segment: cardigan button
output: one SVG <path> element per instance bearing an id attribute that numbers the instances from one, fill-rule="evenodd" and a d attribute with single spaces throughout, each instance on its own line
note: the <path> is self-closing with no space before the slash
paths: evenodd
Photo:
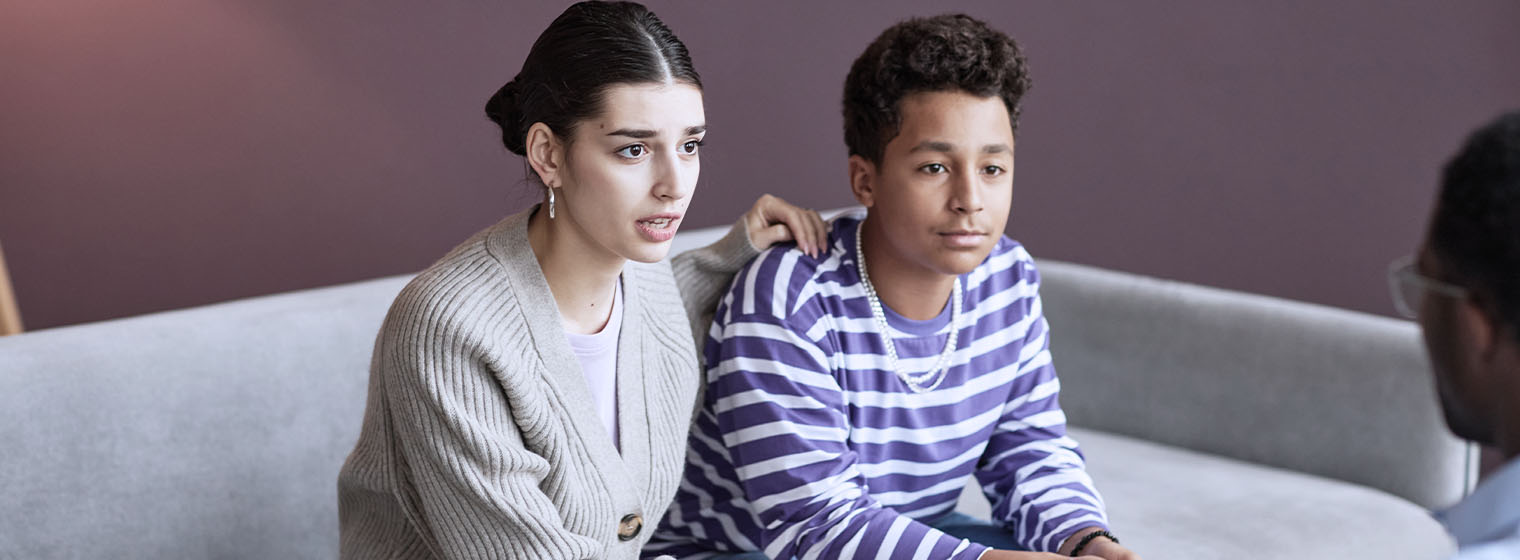
<path id="1" fill-rule="evenodd" d="M 641 516 L 637 514 L 628 514 L 622 518 L 618 530 L 618 537 L 620 541 L 629 541 L 635 539 L 641 531 L 643 526 L 643 521 Z"/>

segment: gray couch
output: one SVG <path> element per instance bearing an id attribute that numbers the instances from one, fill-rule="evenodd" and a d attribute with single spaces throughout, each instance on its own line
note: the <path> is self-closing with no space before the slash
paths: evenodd
<path id="1" fill-rule="evenodd" d="M 1425 509 L 1453 503 L 1472 485 L 1474 451 L 1447 435 L 1440 421 L 1413 324 L 1373 316 L 1042 260 L 1045 301 L 1066 410 L 1111 513 L 1116 532 L 1149 560 L 1220 558 L 1440 558 L 1451 546 Z M 408 278 L 395 277 L 0 338 L 0 559 L 103 558 L 333 558 L 337 547 L 335 475 L 356 437 L 363 409 L 371 344 L 387 306 Z M 677 244 L 693 247 L 721 232 L 702 230 L 681 234 Z M 968 490 L 962 509 L 985 513 L 986 502 Z"/>

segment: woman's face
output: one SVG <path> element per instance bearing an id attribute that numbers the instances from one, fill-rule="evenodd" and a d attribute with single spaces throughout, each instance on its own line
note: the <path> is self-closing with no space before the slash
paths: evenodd
<path id="1" fill-rule="evenodd" d="M 690 84 L 655 84 L 617 85 L 606 90 L 601 114 L 578 124 L 567 150 L 557 219 L 571 219 L 589 242 L 623 258 L 641 262 L 654 262 L 664 258 L 687 208 L 699 176 L 699 146 L 705 134 L 706 124 L 701 90 Z"/>

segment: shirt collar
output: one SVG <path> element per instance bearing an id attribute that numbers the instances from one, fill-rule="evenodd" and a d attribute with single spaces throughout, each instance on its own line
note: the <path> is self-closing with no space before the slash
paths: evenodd
<path id="1" fill-rule="evenodd" d="M 1456 540 L 1459 548 L 1515 536 L 1520 530 L 1520 459 L 1513 459 L 1485 479 L 1471 495 L 1449 509 L 1435 514 Z"/>

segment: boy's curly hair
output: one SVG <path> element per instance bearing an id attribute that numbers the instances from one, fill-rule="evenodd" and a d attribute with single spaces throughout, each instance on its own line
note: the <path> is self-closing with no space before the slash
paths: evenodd
<path id="1" fill-rule="evenodd" d="M 879 164 L 887 143 L 898 134 L 901 121 L 899 105 L 903 98 L 914 93 L 958 90 L 982 97 L 1000 97 L 1004 103 L 1016 134 L 1022 97 L 1031 85 L 1024 56 L 1020 47 L 1011 37 L 966 14 L 951 14 L 904 21 L 886 30 L 854 61 L 845 83 L 843 103 L 845 138 L 849 153 Z"/>

